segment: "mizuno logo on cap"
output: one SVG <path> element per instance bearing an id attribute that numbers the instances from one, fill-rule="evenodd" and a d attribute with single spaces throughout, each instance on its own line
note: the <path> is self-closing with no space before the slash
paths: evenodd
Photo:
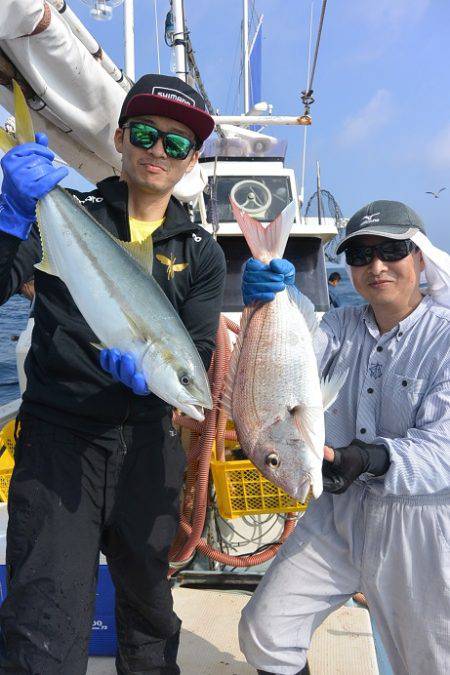
<path id="1" fill-rule="evenodd" d="M 380 219 L 375 217 L 380 215 L 380 212 L 364 216 L 362 220 L 361 221 L 360 226 L 361 226 L 373 223 L 380 222 Z"/>
<path id="2" fill-rule="evenodd" d="M 155 86 L 152 90 L 152 94 L 156 95 L 175 101 L 190 105 L 195 107 L 195 103 L 193 99 L 177 90 L 163 87 Z"/>

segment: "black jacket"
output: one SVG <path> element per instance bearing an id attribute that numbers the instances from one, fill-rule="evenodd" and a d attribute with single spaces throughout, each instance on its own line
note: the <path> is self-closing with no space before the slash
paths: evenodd
<path id="1" fill-rule="evenodd" d="M 147 422 L 166 413 L 169 406 L 154 395 L 143 397 L 134 395 L 127 387 L 117 383 L 100 367 L 98 350 L 92 346 L 96 338 L 76 306 L 65 284 L 58 278 L 32 268 L 41 258 L 41 246 L 37 227 L 33 226 L 30 236 L 25 242 L 0 231 L 0 304 L 4 303 L 34 274 L 36 295 L 34 310 L 35 327 L 33 331 L 31 348 L 26 360 L 27 387 L 21 409 L 45 420 L 66 426 L 96 433 L 127 423 Z M 153 234 L 154 254 L 153 275 L 179 314 L 190 334 L 206 367 L 210 364 L 222 301 L 226 268 L 222 249 L 207 231 L 191 222 L 184 207 L 172 197 L 166 212 L 164 224 Z M 106 229 L 120 239 L 130 241 L 130 234 L 127 209 L 128 199 L 127 184 L 116 178 L 108 178 L 98 184 L 97 189 L 87 193 L 71 191 Z M 158 253 L 189 265 L 169 279 L 168 267 L 155 257 Z"/>

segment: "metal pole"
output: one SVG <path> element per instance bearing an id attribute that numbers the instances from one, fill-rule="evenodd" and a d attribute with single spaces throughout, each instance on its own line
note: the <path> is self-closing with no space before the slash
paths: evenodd
<path id="1" fill-rule="evenodd" d="M 186 82 L 187 80 L 187 74 L 185 44 L 185 28 L 184 15 L 183 0 L 173 0 L 172 6 L 174 17 L 174 46 L 172 47 L 175 51 L 176 67 L 176 76 Z"/>
<path id="2" fill-rule="evenodd" d="M 302 118 L 301 116 L 297 117 L 293 116 L 272 116 L 262 115 L 258 116 L 254 115 L 226 116 L 220 116 L 212 115 L 213 118 L 216 124 L 230 124 L 245 127 L 253 125 L 271 126 L 274 125 L 303 125 Z"/>
<path id="3" fill-rule="evenodd" d="M 307 128 L 309 127 L 305 126 L 304 129 L 303 141 L 302 164 L 301 182 L 300 197 L 302 205 L 304 201 L 305 187 L 306 163 L 307 134 Z M 308 87 L 309 80 L 310 76 L 311 60 L 312 29 L 313 21 L 313 17 L 314 3 L 312 0 L 310 8 L 310 14 L 309 37 L 308 46 L 307 69 L 307 78 L 306 87 Z"/>
<path id="4" fill-rule="evenodd" d="M 318 222 L 320 226 L 322 223 L 322 208 L 321 191 L 320 172 L 320 168 L 319 161 L 317 161 L 317 191 L 318 213 Z"/>
<path id="5" fill-rule="evenodd" d="M 125 73 L 133 82 L 135 79 L 135 56 L 134 33 L 134 0 L 125 0 L 124 5 L 124 34 L 125 56 Z"/>
<path id="6" fill-rule="evenodd" d="M 248 112 L 250 107 L 249 96 L 249 47 L 248 24 L 248 0 L 243 0 L 243 29 L 242 33 L 243 47 L 243 72 L 244 106 L 244 114 Z"/>
<path id="7" fill-rule="evenodd" d="M 157 11 L 156 0 L 154 0 L 155 27 L 156 45 L 157 54 L 158 74 L 161 74 L 160 56 L 159 41 L 158 17 Z"/>

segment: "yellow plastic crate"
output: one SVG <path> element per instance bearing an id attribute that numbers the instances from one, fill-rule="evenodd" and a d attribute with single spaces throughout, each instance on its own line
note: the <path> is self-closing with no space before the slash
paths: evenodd
<path id="1" fill-rule="evenodd" d="M 10 420 L 0 431 L 0 501 L 7 502 L 9 488 L 12 472 L 14 467 L 15 431 L 15 420 Z"/>
<path id="2" fill-rule="evenodd" d="M 303 504 L 293 499 L 289 495 L 266 479 L 249 460 L 218 461 L 215 457 L 215 449 L 211 462 L 211 469 L 216 492 L 217 506 L 221 516 L 228 519 L 249 515 L 273 513 L 286 513 L 304 511 L 307 507 L 307 503 Z"/>

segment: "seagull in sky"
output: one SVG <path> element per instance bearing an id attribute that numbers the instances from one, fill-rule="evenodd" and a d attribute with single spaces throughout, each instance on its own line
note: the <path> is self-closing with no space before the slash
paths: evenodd
<path id="1" fill-rule="evenodd" d="M 447 188 L 445 187 L 443 187 L 436 192 L 430 191 L 426 191 L 426 195 L 427 194 L 433 195 L 435 198 L 439 198 L 440 193 Z"/>

